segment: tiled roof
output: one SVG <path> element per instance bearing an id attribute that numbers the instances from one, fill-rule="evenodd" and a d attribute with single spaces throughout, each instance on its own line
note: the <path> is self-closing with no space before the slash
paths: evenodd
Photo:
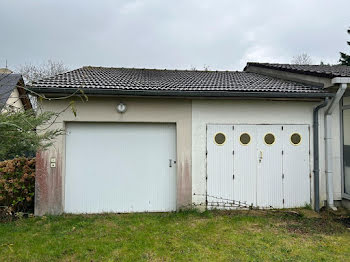
<path id="1" fill-rule="evenodd" d="M 328 78 L 341 77 L 350 77 L 350 66 L 340 65 L 306 65 L 286 64 L 262 63 L 248 62 L 246 68 L 250 66 L 254 66 L 272 69 L 291 72 L 296 73 L 312 75 Z"/>
<path id="2" fill-rule="evenodd" d="M 31 89 L 41 93 L 50 92 L 67 92 L 79 88 L 92 93 L 113 93 L 107 91 L 133 92 L 133 94 L 141 94 L 152 93 L 157 96 L 167 95 L 167 96 L 183 94 L 181 95 L 212 96 L 220 96 L 224 94 L 228 96 L 238 93 L 265 93 L 267 97 L 269 93 L 290 94 L 319 94 L 324 97 L 325 93 L 320 87 L 312 86 L 262 75 L 255 73 L 228 71 L 203 71 L 169 70 L 143 69 L 91 67 L 84 67 L 82 68 L 41 80 L 31 85 Z"/>

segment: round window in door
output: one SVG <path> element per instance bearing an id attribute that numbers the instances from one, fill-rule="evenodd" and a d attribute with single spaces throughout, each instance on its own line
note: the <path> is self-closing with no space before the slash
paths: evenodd
<path id="1" fill-rule="evenodd" d="M 274 144 L 275 142 L 275 138 L 274 134 L 270 133 L 268 133 L 264 136 L 264 140 L 265 144 L 270 146 Z"/>
<path id="2" fill-rule="evenodd" d="M 250 135 L 247 133 L 243 133 L 241 134 L 239 139 L 241 144 L 244 145 L 248 145 L 250 143 L 251 139 Z"/>
<path id="3" fill-rule="evenodd" d="M 218 133 L 216 133 L 214 137 L 214 142 L 218 145 L 223 145 L 226 141 L 226 135 L 224 133 L 220 132 Z"/>
<path id="4" fill-rule="evenodd" d="M 300 134 L 298 133 L 293 133 L 290 138 L 291 143 L 296 146 L 299 145 L 300 145 L 300 144 L 302 140 L 302 138 Z"/>

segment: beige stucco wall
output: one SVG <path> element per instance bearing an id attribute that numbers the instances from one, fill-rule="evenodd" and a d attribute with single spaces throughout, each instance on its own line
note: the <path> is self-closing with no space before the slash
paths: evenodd
<path id="1" fill-rule="evenodd" d="M 75 117 L 70 108 L 60 114 L 54 125 L 50 127 L 65 129 L 65 123 L 71 121 L 96 122 L 133 122 L 176 123 L 177 143 L 177 208 L 189 206 L 191 202 L 191 136 L 191 101 L 182 99 L 132 98 L 104 97 L 89 97 L 89 102 L 76 101 L 77 116 Z M 56 214 L 62 213 L 64 209 L 64 189 L 65 167 L 65 136 L 60 136 L 56 140 L 53 146 L 48 150 L 37 154 L 37 160 L 36 198 L 35 209 L 35 214 L 40 215 L 47 213 Z M 68 106 L 70 99 L 66 100 L 60 100 L 42 101 L 41 110 L 59 112 Z M 125 113 L 121 114 L 116 111 L 116 105 L 122 101 L 127 105 L 128 109 Z M 56 168 L 50 168 L 50 158 L 56 158 L 57 164 Z"/>
<path id="2" fill-rule="evenodd" d="M 24 110 L 24 107 L 22 102 L 20 98 L 20 97 L 19 93 L 16 87 L 12 92 L 7 101 L 6 102 L 6 107 L 11 107 L 20 110 Z M 7 109 L 3 109 L 4 112 Z"/>

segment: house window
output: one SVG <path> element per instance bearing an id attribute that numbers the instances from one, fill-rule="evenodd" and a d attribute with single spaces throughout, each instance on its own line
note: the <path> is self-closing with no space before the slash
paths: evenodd
<path id="1" fill-rule="evenodd" d="M 343 105 L 345 106 L 350 105 L 350 96 L 346 97 L 344 97 L 343 100 Z"/>
<path id="2" fill-rule="evenodd" d="M 350 103 L 347 104 L 349 105 L 344 104 L 348 101 L 350 101 L 349 97 L 345 97 L 343 101 L 344 102 L 343 107 L 342 113 L 343 135 L 343 175 L 344 175 L 343 179 L 344 193 L 350 195 Z"/>
<path id="3" fill-rule="evenodd" d="M 250 143 L 251 139 L 250 135 L 248 133 L 244 133 L 240 135 L 240 143 L 243 145 L 248 145 Z"/>
<path id="4" fill-rule="evenodd" d="M 216 133 L 214 137 L 214 140 L 217 145 L 223 145 L 225 143 L 226 139 L 226 135 L 224 133 L 218 132 L 220 133 Z"/>
<path id="5" fill-rule="evenodd" d="M 271 133 L 269 133 L 264 136 L 264 141 L 266 145 L 273 145 L 275 142 L 275 136 Z"/>

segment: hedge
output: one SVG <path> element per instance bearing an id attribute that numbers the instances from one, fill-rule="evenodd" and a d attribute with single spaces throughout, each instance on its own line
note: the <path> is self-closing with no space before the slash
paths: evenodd
<path id="1" fill-rule="evenodd" d="M 12 216 L 18 213 L 33 213 L 34 209 L 35 176 L 35 158 L 30 158 L 21 157 L 10 160 L 0 161 L 0 205 L 3 216 L 5 213 Z"/>

